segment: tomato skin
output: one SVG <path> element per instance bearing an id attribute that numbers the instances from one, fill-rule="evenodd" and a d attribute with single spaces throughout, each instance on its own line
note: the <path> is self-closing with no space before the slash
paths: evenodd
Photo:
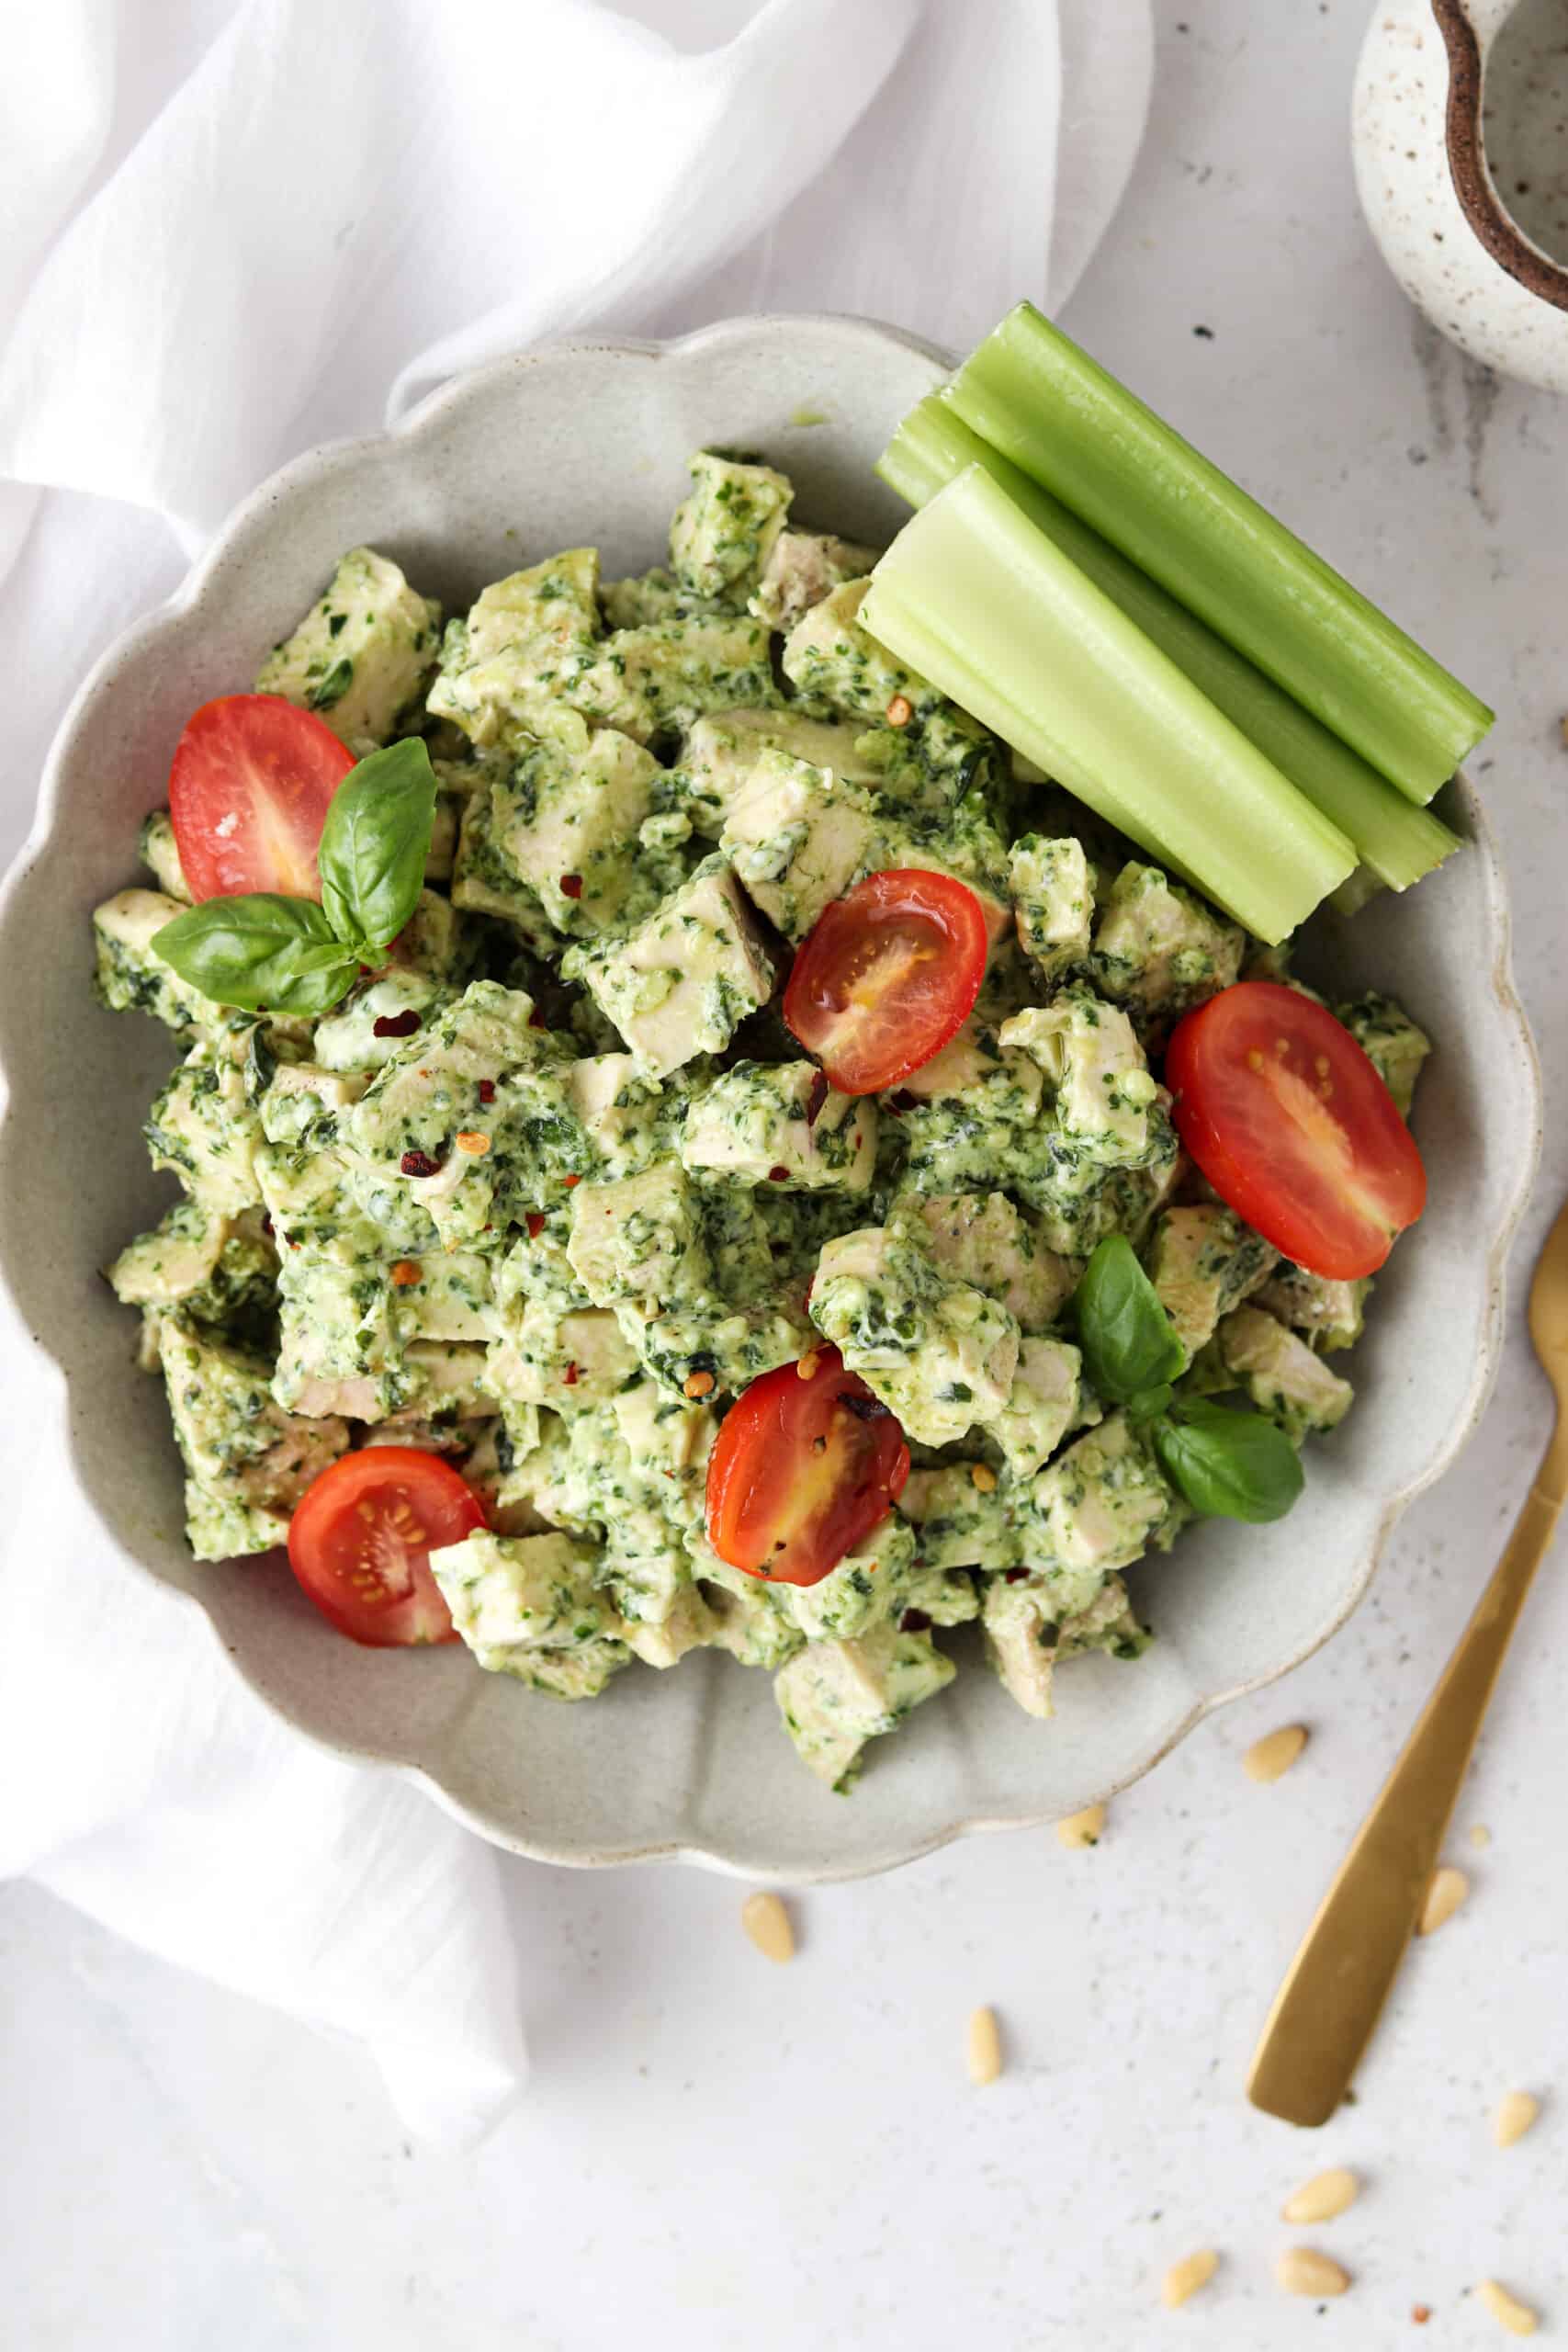
<path id="1" fill-rule="evenodd" d="M 787 1363 L 752 1382 L 724 1418 L 710 1458 L 706 1491 L 707 1533 L 713 1547 L 728 1564 L 765 1580 L 807 1586 L 818 1582 L 886 1516 L 908 1477 L 911 1459 L 900 1423 L 858 1376 L 846 1371 L 837 1349 L 822 1346 L 800 1361 L 816 1368 L 804 1377 L 799 1363 Z"/>
<path id="2" fill-rule="evenodd" d="M 276 696 L 241 694 L 218 698 L 201 707 L 186 723 L 174 755 L 169 780 L 170 812 L 182 869 L 195 900 L 261 891 L 319 899 L 316 851 L 326 813 L 336 789 L 355 763 L 353 755 L 318 717 Z"/>
<path id="3" fill-rule="evenodd" d="M 890 869 L 870 875 L 826 909 L 796 953 L 783 1001 L 784 1021 L 801 1045 L 815 1055 L 835 1089 L 851 1096 L 878 1092 L 897 1084 L 946 1046 L 974 1007 L 987 967 L 988 939 L 984 910 L 976 894 L 954 877 L 923 869 Z"/>
<path id="4" fill-rule="evenodd" d="M 380 1647 L 445 1643 L 458 1638 L 429 1565 L 429 1550 L 457 1542 L 488 1525 L 483 1505 L 453 1466 L 437 1456 L 412 1447 L 373 1446 L 344 1454 L 314 1479 L 293 1513 L 287 1540 L 290 1565 L 303 1590 L 337 1629 L 363 1645 Z"/>
<path id="5" fill-rule="evenodd" d="M 1221 992 L 1179 1022 L 1168 1048 L 1164 1076 L 1174 1095 L 1173 1116 L 1182 1145 L 1223 1199 L 1286 1257 L 1311 1272 L 1334 1280 L 1359 1280 L 1384 1264 L 1395 1237 L 1422 1215 L 1427 1184 L 1419 1152 L 1380 1075 L 1353 1036 L 1326 1009 L 1278 982 L 1241 982 Z"/>

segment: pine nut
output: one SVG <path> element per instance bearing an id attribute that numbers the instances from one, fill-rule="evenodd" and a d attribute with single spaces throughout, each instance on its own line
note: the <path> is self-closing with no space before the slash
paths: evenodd
<path id="1" fill-rule="evenodd" d="M 998 2026 L 994 2011 L 989 2007 L 980 2007 L 973 2012 L 968 2021 L 966 2052 L 969 2079 L 976 2086 L 983 2086 L 996 2081 L 1004 2070 Z"/>
<path id="2" fill-rule="evenodd" d="M 1513 2091 L 1505 2096 L 1498 2105 L 1493 2120 L 1494 2139 L 1498 2148 L 1506 2148 L 1514 2144 L 1530 2130 L 1539 2117 L 1540 2106 L 1536 2098 L 1528 2092 Z"/>
<path id="3" fill-rule="evenodd" d="M 1360 2184 L 1357 2176 L 1346 2167 L 1335 2167 L 1319 2174 L 1292 2195 L 1282 2208 L 1282 2219 L 1292 2225 L 1309 2225 L 1331 2220 L 1347 2211 L 1359 2196 Z"/>
<path id="4" fill-rule="evenodd" d="M 1083 1849 L 1097 1845 L 1103 1831 L 1107 1812 L 1106 1804 L 1098 1804 L 1055 1824 L 1057 1838 L 1062 1846 L 1070 1849 Z"/>
<path id="5" fill-rule="evenodd" d="M 1296 1761 L 1306 1745 L 1309 1735 L 1304 1724 L 1284 1725 L 1259 1739 L 1247 1750 L 1243 1758 L 1243 1767 L 1249 1779 L 1259 1783 L 1272 1783 L 1281 1778 Z"/>
<path id="6" fill-rule="evenodd" d="M 491 1148 L 491 1138 L 481 1131 L 458 1131 L 455 1137 L 456 1148 L 466 1156 L 478 1158 L 487 1155 Z"/>
<path id="7" fill-rule="evenodd" d="M 1161 2300 L 1167 2308 L 1177 2309 L 1210 2282 L 1218 2268 L 1219 2255 L 1212 2249 L 1202 2249 L 1172 2265 L 1165 2273 L 1161 2286 Z"/>
<path id="8" fill-rule="evenodd" d="M 987 1464 L 977 1462 L 971 1464 L 969 1473 L 971 1483 L 977 1491 L 984 1493 L 995 1492 L 998 1483 L 996 1474 Z"/>
<path id="9" fill-rule="evenodd" d="M 1536 2333 L 1539 2315 L 1493 2279 L 1483 2279 L 1477 2288 L 1478 2298 L 1490 2313 L 1506 2332 L 1521 2337 Z"/>
<path id="10" fill-rule="evenodd" d="M 1350 2285 L 1349 2276 L 1335 2259 L 1314 2249 L 1300 2246 L 1292 2248 L 1280 2256 L 1276 2266 L 1277 2282 L 1287 2293 L 1316 2299 L 1341 2296 Z"/>
<path id="11" fill-rule="evenodd" d="M 791 1917 L 782 1898 L 773 1892 L 757 1892 L 748 1897 L 742 1906 L 741 1920 L 746 1933 L 761 1953 L 771 1961 L 782 1964 L 793 1959 L 796 1947 Z"/>
<path id="12" fill-rule="evenodd" d="M 1418 1922 L 1417 1932 L 1424 1936 L 1433 1933 L 1453 1916 L 1466 1900 L 1470 1892 L 1470 1883 L 1466 1875 L 1455 1867 L 1445 1865 L 1435 1872 L 1429 1884 Z"/>

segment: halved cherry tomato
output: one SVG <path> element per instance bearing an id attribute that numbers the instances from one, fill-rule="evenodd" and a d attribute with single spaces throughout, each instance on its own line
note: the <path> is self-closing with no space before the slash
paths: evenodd
<path id="1" fill-rule="evenodd" d="M 344 1454 L 314 1479 L 293 1514 L 287 1541 L 290 1563 L 301 1588 L 338 1629 L 367 1646 L 391 1646 L 440 1643 L 457 1638 L 448 1610 L 429 1566 L 430 1549 L 459 1542 L 488 1524 L 480 1500 L 452 1466 L 434 1455 L 412 1447 L 375 1446 Z"/>
<path id="2" fill-rule="evenodd" d="M 752 1382 L 724 1418 L 710 1458 L 706 1491 L 707 1540 L 728 1565 L 761 1577 L 803 1586 L 818 1583 L 886 1516 L 909 1475 L 910 1456 L 899 1421 L 858 1376 L 846 1371 L 837 1349 L 823 1347 Z"/>
<path id="3" fill-rule="evenodd" d="M 1371 1274 L 1385 1261 L 1396 1235 L 1419 1218 L 1426 1202 L 1426 1177 L 1419 1153 L 1381 1076 L 1352 1035 L 1327 1010 L 1290 988 L 1271 982 L 1243 982 L 1221 992 L 1179 1023 L 1168 1047 L 1165 1074 L 1175 1098 L 1173 1117 L 1183 1145 L 1214 1189 L 1244 1219 L 1296 1264 L 1328 1279 L 1349 1280 Z"/>
<path id="4" fill-rule="evenodd" d="M 826 909 L 796 954 L 784 999 L 784 1019 L 794 1035 L 818 1061 L 836 1090 L 852 1096 L 879 1091 L 896 1084 L 934 1057 L 951 1040 L 974 1006 L 985 973 L 988 943 L 984 910 L 976 894 L 953 877 L 919 869 L 897 869 L 873 873 Z"/>
<path id="5" fill-rule="evenodd" d="M 170 811 L 182 869 L 196 900 L 260 891 L 319 899 L 316 853 L 328 806 L 355 760 L 320 718 L 276 696 L 239 694 L 208 702 L 188 719 L 174 755 L 169 782 Z"/>

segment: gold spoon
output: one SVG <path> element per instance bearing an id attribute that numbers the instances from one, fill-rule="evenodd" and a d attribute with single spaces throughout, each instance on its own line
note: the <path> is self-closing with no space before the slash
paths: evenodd
<path id="1" fill-rule="evenodd" d="M 1551 1230 L 1536 1269 L 1529 1302 L 1532 1342 L 1556 1394 L 1558 1415 L 1532 1488 L 1480 1602 L 1395 1767 L 1337 1873 L 1278 1993 L 1253 2059 L 1247 2093 L 1256 2107 L 1302 2126 L 1321 2126 L 1337 2110 L 1375 2025 L 1424 1903 L 1444 1838 L 1500 1668 L 1530 1585 L 1568 1495 L 1568 1210 L 1565 1204 Z"/>

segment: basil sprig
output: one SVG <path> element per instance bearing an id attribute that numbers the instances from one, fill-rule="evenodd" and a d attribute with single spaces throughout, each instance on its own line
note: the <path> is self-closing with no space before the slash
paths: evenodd
<path id="1" fill-rule="evenodd" d="M 1127 1406 L 1173 1381 L 1185 1367 L 1185 1350 L 1155 1289 L 1124 1235 L 1112 1234 L 1097 1246 L 1075 1293 L 1074 1305 L 1085 1363 L 1095 1388 L 1104 1397 Z"/>
<path id="2" fill-rule="evenodd" d="M 1251 1408 L 1233 1408 L 1199 1397 L 1178 1397 L 1171 1385 L 1186 1367 L 1186 1352 L 1155 1288 L 1124 1236 L 1112 1234 L 1096 1248 L 1074 1295 L 1073 1309 L 1089 1378 L 1100 1396 L 1124 1408 L 1130 1419 L 1145 1425 L 1162 1469 L 1195 1512 L 1261 1524 L 1288 1513 L 1303 1489 L 1303 1476 L 1297 1452 L 1278 1425 Z"/>
<path id="3" fill-rule="evenodd" d="M 415 910 L 430 849 L 436 785 L 426 745 L 412 738 L 371 753 L 354 767 L 330 803 L 317 852 L 321 901 L 267 892 L 212 898 L 184 911 L 152 936 L 152 951 L 185 981 L 221 1005 L 315 1017 L 341 1001 L 365 964 L 376 964 Z"/>
<path id="4" fill-rule="evenodd" d="M 1151 1424 L 1151 1438 L 1161 1466 L 1195 1510 L 1204 1515 L 1227 1517 L 1252 1523 L 1270 1522 L 1286 1515 L 1302 1494 L 1305 1479 L 1298 1453 L 1279 1426 L 1256 1410 L 1227 1408 L 1205 1398 L 1182 1399 Z"/>

